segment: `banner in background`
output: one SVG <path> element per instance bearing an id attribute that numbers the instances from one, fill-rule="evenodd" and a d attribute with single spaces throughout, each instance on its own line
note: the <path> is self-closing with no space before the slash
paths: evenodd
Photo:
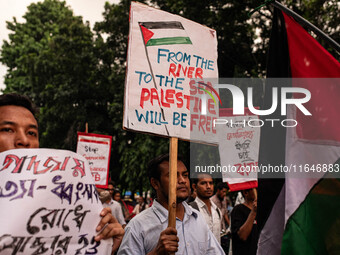
<path id="1" fill-rule="evenodd" d="M 88 160 L 90 168 L 91 173 L 94 179 L 96 186 L 100 188 L 106 188 L 108 183 L 109 171 L 109 167 L 111 152 L 112 136 L 96 134 L 78 132 L 77 154 L 78 153 L 83 156 Z"/>
<path id="2" fill-rule="evenodd" d="M 225 122 L 219 121 L 221 123 L 216 125 L 217 133 L 219 140 L 219 149 L 223 182 L 227 182 L 231 192 L 234 191 L 257 187 L 257 179 L 258 160 L 260 131 L 260 127 L 253 127 L 258 125 L 257 121 L 259 116 L 253 115 L 248 109 L 245 116 L 232 116 L 232 109 L 223 108 L 225 109 L 220 109 L 220 118 L 224 118 Z M 251 126 L 247 125 L 252 122 Z"/>
<path id="3" fill-rule="evenodd" d="M 80 155 L 69 151 L 46 149 L 18 149 L 0 153 L 0 254 L 8 255 L 15 254 L 111 254 L 112 240 L 96 242 L 94 238 L 97 234 L 95 230 L 100 220 L 100 213 L 103 207 L 99 199 L 86 159 Z"/>

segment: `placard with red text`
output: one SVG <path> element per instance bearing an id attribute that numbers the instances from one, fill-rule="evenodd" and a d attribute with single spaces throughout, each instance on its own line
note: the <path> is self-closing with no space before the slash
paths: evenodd
<path id="1" fill-rule="evenodd" d="M 108 183 L 109 172 L 109 168 L 111 152 L 112 136 L 98 134 L 86 133 L 78 132 L 77 152 L 83 156 L 88 160 L 90 168 L 91 173 L 94 179 L 96 186 L 100 188 L 106 188 Z"/>
<path id="2" fill-rule="evenodd" d="M 258 156 L 259 154 L 260 129 L 258 116 L 253 114 L 246 108 L 245 115 L 236 116 L 232 114 L 232 109 L 228 108 L 220 109 L 220 117 L 219 121 L 215 123 L 219 140 L 219 149 L 223 182 L 227 182 L 231 191 L 235 191 L 257 187 Z"/>
<path id="3" fill-rule="evenodd" d="M 111 254 L 112 246 L 112 240 L 95 241 L 94 237 L 98 234 L 95 230 L 100 220 L 100 213 L 103 207 L 92 178 L 87 160 L 80 155 L 70 151 L 47 149 L 19 149 L 0 152 L 0 254 L 4 255 L 21 254 L 57 254 L 61 255 L 78 254 Z"/>
<path id="4" fill-rule="evenodd" d="M 202 140 L 212 142 L 217 141 L 210 136 L 215 136 L 216 132 L 212 121 L 218 114 L 218 101 L 210 97 L 212 85 L 206 80 L 218 78 L 217 57 L 217 40 L 216 31 L 182 17 L 138 3 L 132 1 L 130 15 L 130 27 L 127 66 L 127 72 L 125 88 L 124 117 L 123 125 L 126 129 L 169 137 L 175 137 L 187 140 Z M 202 113 L 202 94 L 209 95 L 204 106 L 206 111 Z"/>

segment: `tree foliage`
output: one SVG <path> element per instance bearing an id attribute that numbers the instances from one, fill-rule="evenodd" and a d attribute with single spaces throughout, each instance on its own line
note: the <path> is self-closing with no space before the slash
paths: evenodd
<path id="1" fill-rule="evenodd" d="M 17 92 L 28 95 L 40 108 L 40 141 L 42 147 L 48 147 L 74 149 L 74 138 L 78 129 L 79 131 L 88 119 L 94 122 L 97 118 L 95 112 L 100 112 L 100 107 L 92 96 L 98 89 L 93 74 L 96 68 L 97 60 L 94 54 L 94 48 L 92 39 L 93 35 L 88 25 L 84 25 L 81 17 L 74 16 L 72 11 L 62 2 L 54 0 L 47 0 L 43 2 L 29 5 L 27 13 L 23 16 L 27 22 L 19 23 L 15 20 L 7 23 L 8 27 L 13 33 L 9 35 L 10 41 L 3 44 L 1 61 L 9 67 L 5 80 L 6 86 L 5 92 Z"/>

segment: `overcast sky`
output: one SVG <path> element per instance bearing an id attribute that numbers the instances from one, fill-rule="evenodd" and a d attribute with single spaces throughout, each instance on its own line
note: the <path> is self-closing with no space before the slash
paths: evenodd
<path id="1" fill-rule="evenodd" d="M 0 49 L 3 43 L 3 40 L 8 40 L 8 30 L 6 27 L 6 21 L 13 21 L 13 17 L 16 17 L 18 22 L 24 22 L 24 19 L 21 17 L 26 13 L 28 4 L 39 2 L 38 0 L 0 0 Z M 102 20 L 102 13 L 104 10 L 104 6 L 105 2 L 116 3 L 120 0 L 66 0 L 67 5 L 70 6 L 76 16 L 82 16 L 84 22 L 89 21 L 92 28 L 94 23 Z M 3 89 L 4 87 L 4 76 L 6 72 L 6 66 L 0 65 L 0 88 Z"/>

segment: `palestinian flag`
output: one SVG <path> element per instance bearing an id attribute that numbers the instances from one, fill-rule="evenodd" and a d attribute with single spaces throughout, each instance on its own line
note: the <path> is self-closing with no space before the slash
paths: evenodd
<path id="1" fill-rule="evenodd" d="M 295 119 L 298 123 L 297 127 L 291 128 L 263 126 L 261 133 L 259 164 L 266 165 L 280 165 L 301 167 L 304 172 L 304 178 L 286 178 L 283 173 L 280 179 L 264 179 L 259 172 L 258 211 L 258 226 L 260 231 L 260 237 L 258 245 L 258 254 L 283 255 L 306 254 L 310 255 L 325 254 L 339 254 L 340 248 L 340 185 L 339 172 L 331 178 L 322 172 L 316 172 L 321 168 L 339 170 L 340 146 L 340 91 L 339 79 L 322 79 L 326 78 L 340 78 L 340 63 L 329 53 L 292 18 L 278 10 L 275 10 L 268 60 L 267 77 L 314 78 L 307 80 L 292 79 L 291 86 L 307 88 L 311 94 L 311 99 L 304 105 L 313 115 L 305 116 L 298 110 L 291 108 L 287 109 L 287 116 L 281 116 L 279 111 L 270 116 L 271 119 Z M 272 103 L 271 87 L 277 87 L 277 83 L 267 82 L 265 92 L 265 100 L 263 109 L 269 109 Z"/>
<path id="2" fill-rule="evenodd" d="M 184 44 L 192 44 L 191 40 L 187 35 L 183 26 L 181 22 L 175 21 L 168 21 L 164 22 L 138 22 L 143 36 L 145 46 L 158 46 L 163 45 Z"/>

